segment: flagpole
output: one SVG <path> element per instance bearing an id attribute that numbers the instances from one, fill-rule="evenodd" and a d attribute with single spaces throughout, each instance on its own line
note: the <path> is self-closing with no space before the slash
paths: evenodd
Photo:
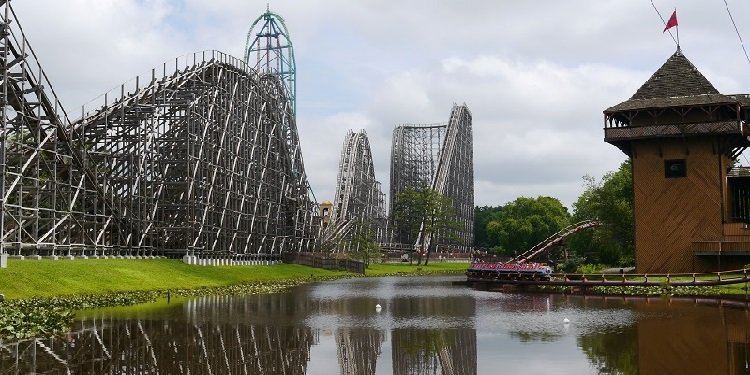
<path id="1" fill-rule="evenodd" d="M 670 17 L 670 22 L 666 21 L 665 20 L 659 11 L 656 7 L 653 1 L 654 0 L 650 0 L 653 8 L 665 26 L 663 32 L 668 32 L 670 36 L 676 44 L 679 50 L 679 42 L 671 32 L 670 28 L 674 26 L 677 26 L 676 13 L 676 7 L 673 13 L 672 17 Z M 673 17 L 674 19 L 674 25 L 670 26 L 670 24 L 672 20 Z"/>
<path id="2" fill-rule="evenodd" d="M 679 31 L 679 24 L 678 24 L 676 25 L 675 26 L 676 30 L 677 48 L 678 52 L 680 50 L 680 46 Z M 674 12 L 676 15 L 676 9 L 675 7 Z"/>

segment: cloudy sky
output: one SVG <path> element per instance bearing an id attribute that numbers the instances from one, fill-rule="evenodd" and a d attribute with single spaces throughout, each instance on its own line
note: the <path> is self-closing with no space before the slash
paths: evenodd
<path id="1" fill-rule="evenodd" d="M 308 175 L 318 200 L 332 199 L 341 147 L 347 129 L 366 129 L 372 144 L 377 177 L 388 188 L 391 132 L 396 124 L 447 122 L 452 103 L 466 103 L 473 113 L 475 186 L 476 205 L 501 205 L 520 196 L 554 196 L 570 207 L 582 190 L 582 175 L 598 177 L 617 168 L 626 156 L 603 141 L 603 109 L 627 99 L 677 49 L 649 1 L 618 0 L 528 1 L 470 0 L 461 1 L 435 0 L 273 0 L 269 8 L 284 17 L 294 43 L 297 68 L 298 125 Z M 266 8 L 267 1 L 227 0 L 16 0 L 12 3 L 24 29 L 55 88 L 70 113 L 80 113 L 81 105 L 139 74 L 176 57 L 197 51 L 217 49 L 242 58 L 249 26 Z M 750 93 L 750 69 L 723 1 L 653 0 L 665 18 L 677 7 L 682 51 L 722 93 Z M 743 0 L 727 0 L 742 36 L 750 43 L 750 5 Z"/>

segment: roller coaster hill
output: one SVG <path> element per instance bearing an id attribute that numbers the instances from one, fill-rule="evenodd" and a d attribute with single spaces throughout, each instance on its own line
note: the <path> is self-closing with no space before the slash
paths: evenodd
<path id="1" fill-rule="evenodd" d="M 107 257 L 181 256 L 191 254 L 206 257 L 278 256 L 283 252 L 299 252 L 313 250 L 320 225 L 318 207 L 310 190 L 304 166 L 289 90 L 277 75 L 255 70 L 244 61 L 217 51 L 199 52 L 170 61 L 100 97 L 95 106 L 81 109 L 81 118 L 73 119 L 62 104 L 8 1 L 0 1 L 1 26 L 0 47 L 2 150 L 0 154 L 0 235 L 2 256 Z"/>

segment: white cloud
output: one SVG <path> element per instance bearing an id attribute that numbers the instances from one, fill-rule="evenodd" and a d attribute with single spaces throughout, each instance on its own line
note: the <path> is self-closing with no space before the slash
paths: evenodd
<path id="1" fill-rule="evenodd" d="M 570 206 L 580 192 L 581 177 L 586 174 L 600 175 L 617 167 L 625 157 L 619 150 L 603 142 L 602 110 L 625 99 L 648 77 L 649 73 L 589 64 L 567 67 L 543 60 L 512 59 L 498 56 L 483 55 L 473 58 L 449 57 L 427 70 L 412 70 L 387 78 L 373 95 L 367 113 L 373 123 L 383 124 L 381 132 L 390 132 L 393 125 L 407 122 L 426 123 L 447 121 L 451 104 L 466 102 L 473 114 L 475 176 L 478 181 L 475 194 L 477 205 L 498 205 L 521 196 L 549 195 L 557 197 Z M 389 155 L 381 148 L 381 155 L 376 157 L 387 164 Z M 560 189 L 562 183 L 568 188 Z"/>
<path id="2" fill-rule="evenodd" d="M 616 168 L 625 157 L 618 149 L 603 142 L 602 110 L 628 98 L 669 56 L 675 47 L 650 5 L 629 0 L 561 2 L 537 1 L 478 1 L 464 2 L 420 0 L 406 2 L 360 1 L 308 1 L 276 0 L 270 8 L 284 17 L 294 42 L 298 76 L 298 126 L 309 177 L 319 199 L 333 197 L 341 144 L 347 129 L 366 128 L 372 144 L 377 175 L 387 189 L 389 176 L 390 138 L 395 124 L 447 122 L 451 104 L 466 102 L 474 115 L 476 204 L 499 205 L 521 195 L 552 195 L 570 205 L 581 190 L 581 175 L 599 175 Z M 71 113 L 77 113 L 76 107 L 142 72 L 180 55 L 207 49 L 221 49 L 241 58 L 249 25 L 264 11 L 267 3 L 226 0 L 65 0 L 13 1 L 22 24 L 54 86 Z M 683 52 L 724 93 L 748 92 L 748 65 L 722 3 L 676 1 L 671 3 L 655 2 L 661 10 L 679 6 L 680 32 Z M 750 13 L 750 2 L 729 1 L 742 35 L 750 40 L 750 24 L 737 15 Z"/>

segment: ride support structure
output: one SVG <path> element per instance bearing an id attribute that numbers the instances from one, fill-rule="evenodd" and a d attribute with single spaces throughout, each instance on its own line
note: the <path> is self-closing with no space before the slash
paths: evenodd
<path id="1" fill-rule="evenodd" d="M 365 131 L 354 132 L 349 130 L 345 138 L 342 149 L 338 172 L 335 199 L 333 210 L 330 221 L 323 230 L 320 241 L 334 246 L 333 252 L 359 250 L 351 246 L 359 246 L 351 241 L 354 235 L 369 236 L 375 242 L 382 243 L 386 239 L 387 219 L 385 208 L 385 196 L 382 191 L 380 182 L 376 180 L 372 155 L 369 140 Z"/>
<path id="2" fill-rule="evenodd" d="M 289 91 L 276 75 L 261 73 L 241 60 L 217 51 L 203 51 L 171 60 L 82 106 L 78 120 L 66 111 L 30 45 L 9 2 L 0 3 L 3 33 L 0 39 L 0 100 L 4 104 L 0 116 L 0 195 L 2 210 L 0 217 L 0 253 L 36 257 L 138 257 L 160 255 L 180 257 L 186 254 L 226 258 L 306 251 L 313 248 L 321 220 L 305 172 Z"/>
<path id="3" fill-rule="evenodd" d="M 394 129 L 391 159 L 390 194 L 390 210 L 394 208 L 400 193 L 407 189 L 418 190 L 426 187 L 449 198 L 452 202 L 458 227 L 448 233 L 439 233 L 433 234 L 425 232 L 423 222 L 416 238 L 410 238 L 403 228 L 393 227 L 395 243 L 413 243 L 413 250 L 424 251 L 434 244 L 437 249 L 444 247 L 451 251 L 468 252 L 473 248 L 474 199 L 472 114 L 467 106 L 453 104 L 448 124 L 408 125 L 399 126 Z"/>

